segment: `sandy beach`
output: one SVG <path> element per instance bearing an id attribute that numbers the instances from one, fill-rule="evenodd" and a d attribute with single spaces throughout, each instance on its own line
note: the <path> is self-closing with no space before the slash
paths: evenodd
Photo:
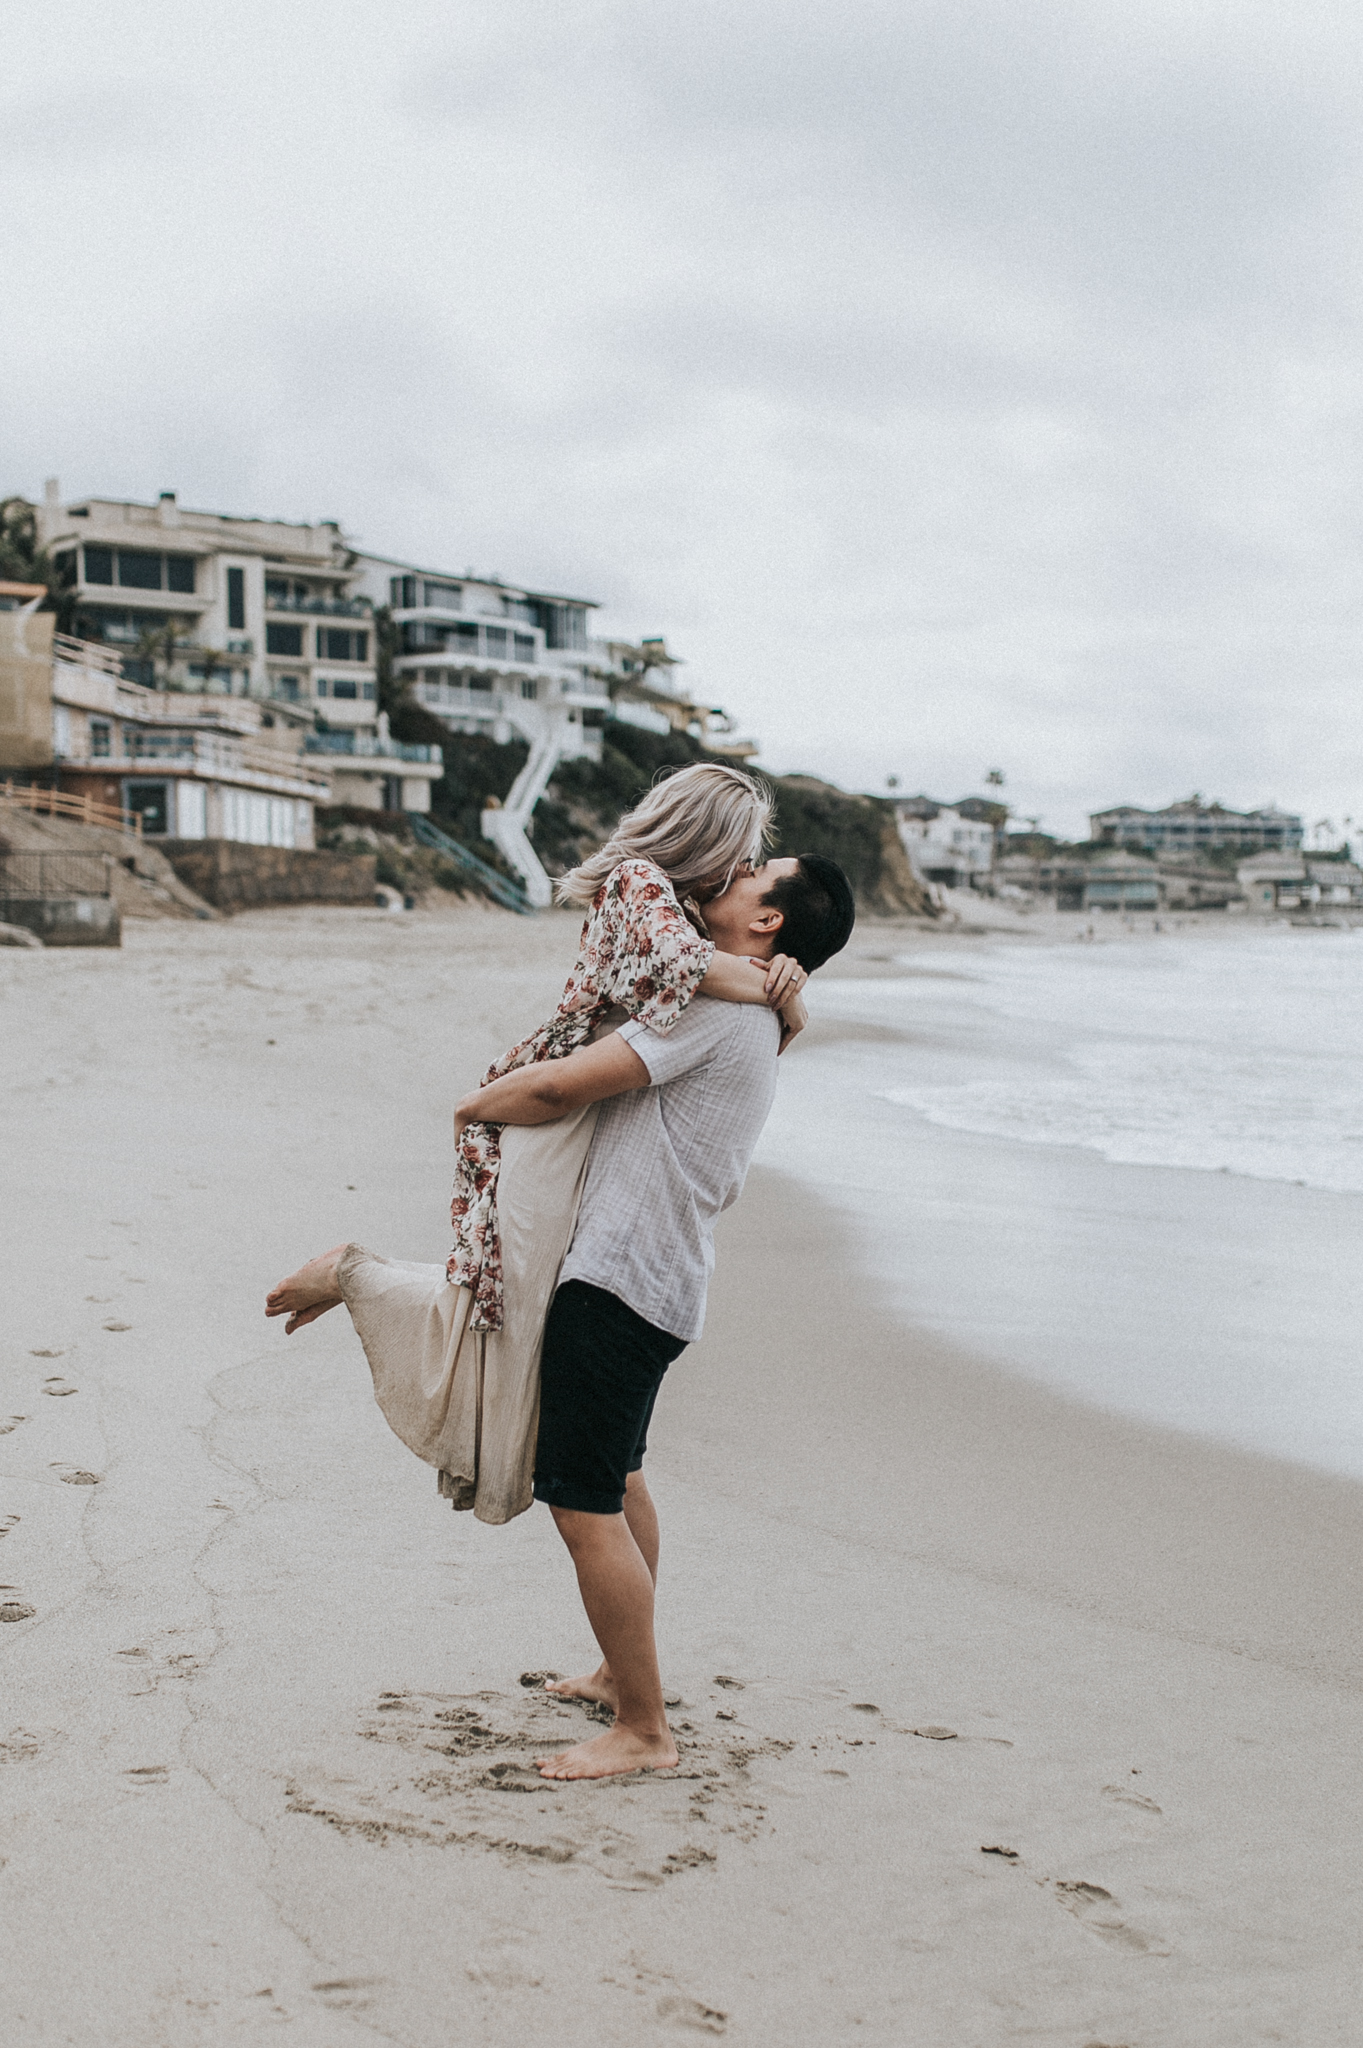
<path id="1" fill-rule="evenodd" d="M 0 1600 L 22 1616 L 0 1628 L 0 2034 L 7 2042 L 181 2048 L 210 2044 L 638 2044 L 708 2036 L 755 2047 L 1219 2048 L 1354 2040 L 1363 1695 L 1363 1487 L 1350 1478 L 1121 1414 L 1001 1363 L 1034 1295 L 1034 1232 L 1060 1217 L 1091 1285 L 1071 1288 L 1056 1341 L 1081 1352 L 1102 1301 L 1114 1319 L 1169 1314 L 1224 1245 L 1291 1292 L 1303 1244 L 1347 1257 L 1355 1199 L 922 1127 L 921 1253 L 933 1285 L 891 1286 L 848 1212 L 767 1164 L 724 1224 L 706 1337 L 668 1375 L 649 1458 L 665 1530 L 658 1631 L 683 1761 L 674 1778 L 547 1786 L 526 1768 L 537 1746 L 580 1737 L 585 1716 L 520 1677 L 584 1669 L 591 1650 L 564 1554 L 542 1510 L 495 1530 L 454 1515 L 377 1413 L 360 1348 L 342 1311 L 289 1340 L 261 1312 L 266 1287 L 310 1252 L 349 1237 L 416 1260 L 444 1256 L 452 1098 L 553 1005 L 576 939 L 573 921 L 455 906 L 433 911 L 276 910 L 218 923 L 128 923 L 122 952 L 0 953 L 7 1310 L 0 1354 Z M 966 960 L 979 938 L 865 926 L 838 972 L 874 977 L 897 948 Z M 1235 1342 L 1276 1346 L 1280 1319 L 1245 1312 Z M 857 1034 L 817 1015 L 805 1059 Z"/>

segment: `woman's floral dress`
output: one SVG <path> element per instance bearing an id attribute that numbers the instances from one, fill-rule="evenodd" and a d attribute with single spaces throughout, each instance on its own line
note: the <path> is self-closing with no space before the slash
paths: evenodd
<path id="1" fill-rule="evenodd" d="M 595 896 L 583 928 L 578 958 L 553 1018 L 490 1067 L 482 1086 L 525 1064 L 564 1057 L 582 1046 L 615 1006 L 663 1034 L 674 1025 L 708 971 L 716 949 L 683 909 L 665 872 L 647 860 L 629 860 L 617 867 Z M 451 1208 L 454 1243 L 446 1268 L 448 1280 L 472 1290 L 471 1328 L 497 1331 L 502 1325 L 502 1264 L 496 1217 L 496 1192 L 500 1161 L 499 1124 L 471 1123 L 464 1130 L 457 1157 Z"/>

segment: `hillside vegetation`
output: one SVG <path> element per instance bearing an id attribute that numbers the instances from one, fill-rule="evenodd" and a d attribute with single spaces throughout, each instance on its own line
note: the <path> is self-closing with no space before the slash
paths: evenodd
<path id="1" fill-rule="evenodd" d="M 869 796 L 849 794 L 809 776 L 766 776 L 777 798 L 775 853 L 821 853 L 838 861 L 849 875 L 861 909 L 888 914 L 933 915 L 932 906 L 910 868 L 889 802 Z M 614 719 L 604 727 L 602 761 L 574 760 L 561 763 L 536 811 L 530 837 L 548 873 L 562 873 L 604 842 L 621 814 L 646 792 L 660 768 L 712 759 L 694 738 L 680 734 L 656 734 Z M 453 735 L 425 708 L 401 699 L 390 714 L 394 738 L 438 743 L 445 751 L 446 775 L 432 790 L 432 818 L 485 859 L 496 860 L 481 838 L 479 819 L 489 797 L 504 800 L 529 753 L 523 740 L 499 746 L 486 737 Z"/>

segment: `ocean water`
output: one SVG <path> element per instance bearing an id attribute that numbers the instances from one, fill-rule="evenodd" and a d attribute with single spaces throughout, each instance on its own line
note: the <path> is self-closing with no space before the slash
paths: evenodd
<path id="1" fill-rule="evenodd" d="M 778 1101 L 757 1159 L 805 1181 L 854 1220 L 859 1256 L 907 1316 L 1002 1366 L 1127 1414 L 1363 1477 L 1363 1360 L 1358 1333 L 1358 1232 L 1363 1223 L 1363 930 L 1219 927 L 1137 937 L 1099 927 L 1097 942 L 983 942 L 975 949 L 922 948 L 883 964 L 884 980 L 818 979 L 811 1007 L 824 1039 L 783 1059 Z"/>

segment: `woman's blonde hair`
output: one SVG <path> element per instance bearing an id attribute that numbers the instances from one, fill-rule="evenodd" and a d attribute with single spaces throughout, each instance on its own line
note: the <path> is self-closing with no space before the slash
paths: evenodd
<path id="1" fill-rule="evenodd" d="M 703 763 L 681 769 L 656 783 L 633 809 L 623 816 L 603 848 L 557 880 L 556 891 L 560 903 L 588 907 L 602 884 L 622 861 L 647 859 L 666 872 L 679 897 L 692 897 L 701 903 L 726 890 L 743 864 L 758 864 L 770 834 L 773 799 L 767 787 L 742 771 L 721 764 Z"/>

